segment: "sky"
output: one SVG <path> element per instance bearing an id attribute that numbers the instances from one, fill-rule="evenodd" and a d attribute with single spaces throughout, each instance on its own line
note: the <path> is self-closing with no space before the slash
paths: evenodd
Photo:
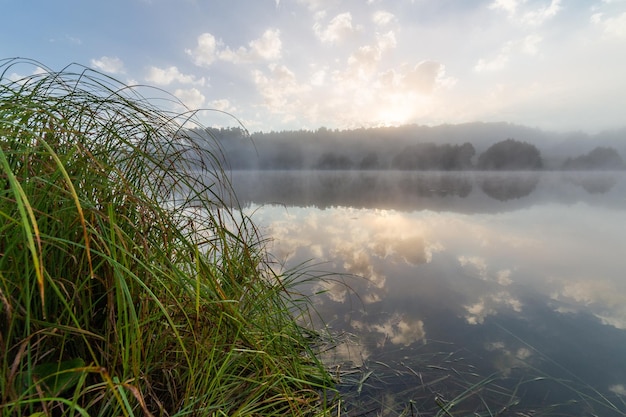
<path id="1" fill-rule="evenodd" d="M 251 132 L 326 128 L 341 129 L 409 124 L 432 125 L 474 122 L 508 122 L 551 131 L 581 131 L 592 133 L 626 127 L 626 0 L 118 0 L 96 1 L 74 0 L 0 0 L 4 18 L 0 30 L 0 58 L 22 57 L 33 59 L 57 72 L 72 62 L 90 67 L 129 84 L 147 84 L 169 91 L 191 109 L 213 109 L 232 114 Z M 213 111 L 202 111 L 198 116 L 206 126 L 237 125 L 234 119 Z M 28 75 L 17 70 L 11 77 Z"/>

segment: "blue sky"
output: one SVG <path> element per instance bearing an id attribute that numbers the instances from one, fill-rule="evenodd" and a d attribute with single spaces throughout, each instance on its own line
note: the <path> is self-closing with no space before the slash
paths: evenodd
<path id="1" fill-rule="evenodd" d="M 4 17 L 0 32 L 0 58 L 19 57 L 33 58 L 56 71 L 73 62 L 95 68 L 126 83 L 152 84 L 173 93 L 191 108 L 212 108 L 235 114 L 250 131 L 331 128 L 350 128 L 413 123 L 431 125 L 477 121 L 503 121 L 558 131 L 582 130 L 590 133 L 626 126 L 626 0 L 179 0 L 0 0 Z M 211 111 L 201 115 L 206 125 L 235 124 Z"/>

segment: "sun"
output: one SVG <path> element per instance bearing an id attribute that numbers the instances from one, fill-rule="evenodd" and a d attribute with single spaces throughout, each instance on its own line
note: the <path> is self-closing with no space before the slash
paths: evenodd
<path id="1" fill-rule="evenodd" d="M 381 94 L 381 100 L 375 104 L 373 109 L 374 119 L 379 126 L 397 126 L 414 122 L 418 117 L 420 110 L 426 103 L 414 94 L 408 93 L 396 92 L 396 93 Z"/>

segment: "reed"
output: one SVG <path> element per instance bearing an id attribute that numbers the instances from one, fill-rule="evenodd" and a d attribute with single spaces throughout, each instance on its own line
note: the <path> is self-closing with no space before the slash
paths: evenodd
<path id="1" fill-rule="evenodd" d="M 313 347 L 320 333 L 305 327 L 310 304 L 295 293 L 298 273 L 276 273 L 255 225 L 236 206 L 217 146 L 196 133 L 201 129 L 192 112 L 176 114 L 158 108 L 132 88 L 102 74 L 74 64 L 56 73 L 29 59 L 0 60 L 0 414 L 4 416 L 103 416 L 316 415 L 324 412 L 324 396 L 333 384 Z M 10 75 L 21 69 L 45 68 L 17 81 Z"/>

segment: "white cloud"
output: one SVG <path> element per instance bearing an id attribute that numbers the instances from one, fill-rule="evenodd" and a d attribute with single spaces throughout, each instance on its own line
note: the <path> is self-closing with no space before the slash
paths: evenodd
<path id="1" fill-rule="evenodd" d="M 257 56 L 265 60 L 275 60 L 280 58 L 281 56 L 282 43 L 280 37 L 280 30 L 276 29 L 269 29 L 264 32 L 261 38 L 250 42 L 250 49 L 253 57 Z"/>
<path id="2" fill-rule="evenodd" d="M 614 17 L 606 17 L 601 13 L 597 13 L 592 15 L 591 19 L 592 23 L 599 25 L 602 29 L 605 36 L 611 38 L 626 39 L 626 12 L 621 13 L 621 14 Z"/>
<path id="3" fill-rule="evenodd" d="M 264 98 L 266 106 L 271 110 L 275 112 L 281 112 L 285 111 L 291 98 L 300 94 L 311 88 L 307 86 L 299 84 L 294 73 L 290 69 L 283 65 L 270 64 L 269 68 L 271 73 L 266 74 L 259 70 L 253 71 L 254 81 L 260 94 Z"/>
<path id="4" fill-rule="evenodd" d="M 382 11 L 376 11 L 372 16 L 372 21 L 378 26 L 385 26 L 389 24 L 395 20 L 395 15 L 389 12 L 380 10 Z"/>
<path id="5" fill-rule="evenodd" d="M 478 60 L 478 61 L 474 67 L 475 71 L 480 72 L 486 72 L 497 71 L 503 69 L 507 64 L 509 59 L 509 55 L 507 51 L 502 51 L 492 59 L 486 59 L 482 58 Z"/>
<path id="6" fill-rule="evenodd" d="M 519 54 L 523 54 L 532 56 L 537 54 L 539 50 L 538 46 L 543 40 L 541 36 L 535 34 L 531 34 L 520 40 L 516 41 L 510 41 L 505 44 L 495 56 L 490 59 L 480 58 L 474 66 L 474 70 L 478 72 L 489 72 L 502 70 L 507 67 L 511 58 Z"/>
<path id="7" fill-rule="evenodd" d="M 316 70 L 311 76 L 310 79 L 310 84 L 313 86 L 322 86 L 325 84 L 327 75 L 327 69 Z"/>
<path id="8" fill-rule="evenodd" d="M 525 12 L 521 17 L 521 22 L 527 24 L 534 26 L 541 25 L 546 21 L 556 16 L 561 9 L 561 0 L 552 0 L 549 5 Z"/>
<path id="9" fill-rule="evenodd" d="M 124 64 L 122 60 L 118 57 L 114 57 L 102 56 L 100 59 L 91 59 L 91 65 L 95 68 L 101 71 L 113 74 L 119 74 L 124 73 Z"/>
<path id="10" fill-rule="evenodd" d="M 18 82 L 18 83 L 22 84 L 28 80 L 29 76 L 24 75 L 13 72 L 8 77 L 9 80 L 13 82 Z M 48 74 L 48 71 L 38 66 L 32 71 L 31 75 L 33 76 L 45 74 Z"/>
<path id="11" fill-rule="evenodd" d="M 491 9 L 498 10 L 502 10 L 508 13 L 509 16 L 514 16 L 517 10 L 519 4 L 519 0 L 496 0 L 488 7 Z"/>
<path id="12" fill-rule="evenodd" d="M 228 99 L 217 99 L 219 100 L 214 100 L 209 103 L 210 108 L 230 113 L 233 113 L 237 111 L 236 107 L 232 105 Z"/>
<path id="13" fill-rule="evenodd" d="M 477 324 L 482 324 L 487 317 L 497 315 L 499 310 L 503 308 L 508 308 L 513 310 L 516 312 L 521 312 L 523 305 L 519 300 L 513 297 L 508 292 L 499 292 L 501 293 L 491 294 L 481 297 L 479 301 L 473 304 L 462 306 L 465 308 L 466 312 L 465 318 L 468 324 L 476 325 Z"/>
<path id="14" fill-rule="evenodd" d="M 433 61 L 422 61 L 404 75 L 403 80 L 406 87 L 421 94 L 431 94 L 439 84 L 453 83 L 453 80 L 445 78 L 445 68 L 443 64 Z"/>
<path id="15" fill-rule="evenodd" d="M 522 52 L 528 55 L 536 55 L 538 51 L 538 46 L 543 40 L 541 36 L 534 34 L 532 34 L 527 36 L 519 43 L 521 52 Z"/>
<path id="16" fill-rule="evenodd" d="M 384 334 L 392 344 L 408 346 L 411 344 L 424 339 L 426 335 L 424 328 L 424 324 L 422 320 L 415 320 L 402 318 L 395 316 L 381 324 L 376 324 L 371 326 L 371 329 L 377 332 Z"/>
<path id="17" fill-rule="evenodd" d="M 349 68 L 347 72 L 342 75 L 346 81 L 351 80 L 353 81 L 359 79 L 366 79 L 372 76 L 377 69 L 379 61 L 381 60 L 382 54 L 381 49 L 376 46 L 371 45 L 367 45 L 361 47 L 349 56 L 348 61 L 348 66 Z"/>
<path id="18" fill-rule="evenodd" d="M 500 10 L 506 12 L 508 17 L 522 24 L 532 26 L 537 26 L 542 24 L 546 21 L 556 16 L 561 9 L 561 0 L 551 0 L 549 4 L 533 9 L 526 7 L 525 8 L 526 0 L 496 0 L 487 7 L 493 10 Z"/>
<path id="19" fill-rule="evenodd" d="M 211 33 L 205 33 L 199 36 L 197 40 L 197 45 L 195 49 L 186 49 L 186 53 L 192 57 L 194 63 L 199 66 L 208 67 L 217 60 L 239 63 L 243 62 L 272 61 L 277 60 L 281 57 L 282 45 L 280 37 L 280 30 L 276 29 L 267 29 L 260 38 L 250 41 L 247 47 L 240 47 L 234 50 L 229 47 L 220 48 L 221 45 Z"/>
<path id="20" fill-rule="evenodd" d="M 351 13 L 347 12 L 338 15 L 333 18 L 325 28 L 320 23 L 316 23 L 313 28 L 316 35 L 322 42 L 329 43 L 336 43 L 347 39 L 357 32 L 360 28 L 353 26 Z"/>
<path id="21" fill-rule="evenodd" d="M 616 385 L 611 385 L 609 388 L 609 390 L 616 394 L 620 396 L 626 396 L 626 386 L 623 384 L 614 384 Z"/>
<path id="22" fill-rule="evenodd" d="M 175 89 L 174 94 L 189 110 L 195 110 L 199 109 L 203 107 L 205 102 L 205 97 L 199 90 L 195 88 L 189 89 Z"/>
<path id="23" fill-rule="evenodd" d="M 216 59 L 216 52 L 218 44 L 216 39 L 211 33 L 203 33 L 197 37 L 197 45 L 195 49 L 186 49 L 185 52 L 192 57 L 193 62 L 197 65 L 206 67 L 211 65 Z"/>
<path id="24" fill-rule="evenodd" d="M 474 256 L 465 256 L 463 255 L 458 257 L 458 260 L 462 267 L 466 267 L 472 272 L 476 273 L 479 278 L 483 280 L 487 280 L 488 276 L 487 271 L 487 265 L 485 259 L 480 257 Z"/>
<path id="25" fill-rule="evenodd" d="M 204 86 L 206 82 L 205 78 L 196 79 L 196 77 L 192 75 L 182 74 L 176 66 L 171 66 L 164 69 L 152 66 L 148 69 L 148 73 L 146 76 L 146 80 L 157 85 L 168 85 L 173 82 L 177 82 L 183 84 L 195 84 L 200 86 Z"/>
<path id="26" fill-rule="evenodd" d="M 276 29 L 268 29 L 263 34 L 261 38 L 249 42 L 249 48 L 241 47 L 234 51 L 229 48 L 219 52 L 219 58 L 222 60 L 236 63 L 241 62 L 252 62 L 261 60 L 266 61 L 272 61 L 277 60 L 281 57 L 282 43 L 280 36 L 280 30 Z"/>
<path id="27" fill-rule="evenodd" d="M 384 34 L 377 34 L 376 44 L 370 45 L 365 45 L 360 47 L 348 57 L 347 64 L 349 65 L 345 71 L 336 73 L 336 80 L 341 83 L 350 83 L 356 80 L 368 80 L 377 73 L 378 65 L 382 58 L 384 53 L 396 47 L 396 43 L 395 34 L 391 31 Z"/>
<path id="28" fill-rule="evenodd" d="M 390 31 L 383 34 L 376 34 L 378 48 L 383 52 L 392 49 L 396 48 L 397 42 L 394 31 Z"/>

